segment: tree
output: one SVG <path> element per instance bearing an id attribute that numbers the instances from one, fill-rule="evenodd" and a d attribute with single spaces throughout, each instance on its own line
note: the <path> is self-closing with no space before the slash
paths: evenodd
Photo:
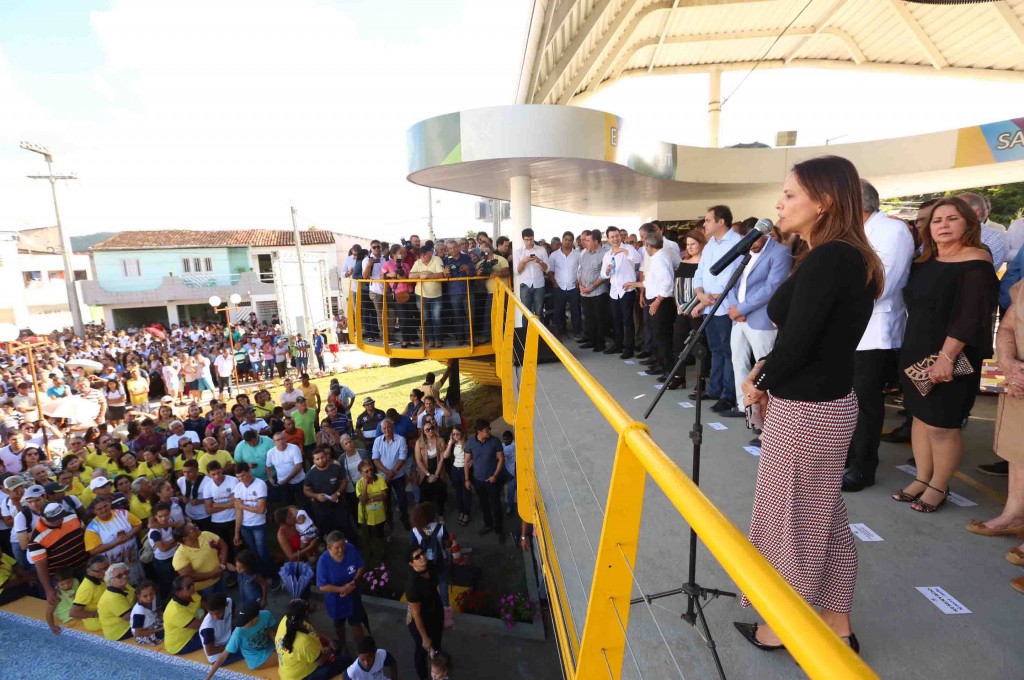
<path id="1" fill-rule="evenodd" d="M 886 199 L 882 201 L 883 205 L 890 208 L 905 205 L 917 205 L 931 198 L 954 196 L 964 192 L 973 192 L 988 198 L 992 206 L 989 220 L 1007 225 L 1024 214 L 1024 181 L 1006 184 L 918 195 L 911 195 Z"/>

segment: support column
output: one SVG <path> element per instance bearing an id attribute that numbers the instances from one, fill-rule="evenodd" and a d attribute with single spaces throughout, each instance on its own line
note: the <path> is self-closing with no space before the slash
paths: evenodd
<path id="1" fill-rule="evenodd" d="M 523 247 L 522 230 L 532 227 L 532 216 L 531 177 L 527 175 L 512 176 L 510 193 L 511 199 L 511 218 L 512 226 L 509 236 L 512 242 L 513 254 L 519 249 Z M 510 261 L 513 273 L 512 288 L 516 296 L 519 297 L 519 278 L 515 271 L 515 265 Z M 517 309 L 516 318 L 516 327 L 522 326 L 521 316 Z"/>
<path id="2" fill-rule="evenodd" d="M 708 117 L 708 146 L 716 149 L 719 145 L 719 139 L 720 117 L 722 104 L 721 101 L 721 76 L 722 72 L 721 68 L 712 68 L 709 72 Z"/>
<path id="3" fill-rule="evenodd" d="M 177 304 L 173 303 L 166 305 L 169 326 L 176 324 L 180 325 L 180 323 Z"/>

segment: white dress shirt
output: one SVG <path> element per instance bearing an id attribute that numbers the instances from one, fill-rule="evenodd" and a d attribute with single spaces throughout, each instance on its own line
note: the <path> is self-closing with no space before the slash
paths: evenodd
<path id="1" fill-rule="evenodd" d="M 549 256 L 549 262 L 550 270 L 554 275 L 556 285 L 561 289 L 567 291 L 577 288 L 577 275 L 580 257 L 581 254 L 579 250 L 573 249 L 567 256 L 562 249 L 559 249 Z"/>
<path id="2" fill-rule="evenodd" d="M 636 249 L 627 244 L 621 244 L 618 249 L 626 252 L 619 252 L 613 255 L 610 248 L 605 254 L 602 261 L 601 277 L 609 279 L 610 285 L 610 299 L 620 299 L 627 292 L 623 285 L 636 281 L 636 266 L 641 263 L 641 255 Z"/>
<path id="3" fill-rule="evenodd" d="M 527 262 L 521 273 L 519 270 L 519 263 L 529 258 L 530 254 L 535 254 L 540 262 L 549 265 L 549 258 L 545 248 L 535 244 L 532 249 L 520 248 L 513 253 L 513 268 L 520 284 L 524 284 L 531 288 L 543 288 L 545 284 L 544 271 L 537 262 Z"/>
<path id="4" fill-rule="evenodd" d="M 648 260 L 644 281 L 645 298 L 649 301 L 653 301 L 656 297 L 671 298 L 674 292 L 675 268 L 672 264 L 671 253 L 663 247 L 652 256 Z"/>
<path id="5" fill-rule="evenodd" d="M 905 224 L 899 220 L 891 218 L 880 212 L 876 212 L 865 222 L 865 231 L 869 241 L 883 264 L 885 277 L 883 293 L 874 303 L 873 312 L 857 349 L 859 351 L 886 349 L 895 349 L 902 346 L 906 322 L 906 311 L 903 298 L 903 290 L 906 286 L 915 249 L 913 238 Z"/>
<path id="6" fill-rule="evenodd" d="M 1020 218 L 1012 222 L 1007 229 L 1007 235 L 1009 243 L 1009 248 L 1007 256 L 1007 261 L 1012 262 L 1017 256 L 1019 250 L 1024 244 L 1024 218 Z"/>
<path id="7" fill-rule="evenodd" d="M 756 252 L 750 251 L 750 259 L 743 272 L 740 281 L 738 285 L 737 300 L 741 303 L 746 301 L 747 285 L 748 278 L 763 250 Z"/>

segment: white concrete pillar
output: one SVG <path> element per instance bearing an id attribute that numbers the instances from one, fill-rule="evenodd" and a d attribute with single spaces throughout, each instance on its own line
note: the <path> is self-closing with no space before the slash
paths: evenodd
<path id="1" fill-rule="evenodd" d="M 708 117 L 708 146 L 716 149 L 719 145 L 719 139 L 720 117 L 722 105 L 721 100 L 721 76 L 722 72 L 721 68 L 713 67 L 709 72 Z"/>
<path id="2" fill-rule="evenodd" d="M 176 324 L 180 325 L 180 323 L 177 304 L 172 303 L 166 305 L 169 326 Z"/>
<path id="3" fill-rule="evenodd" d="M 103 314 L 105 326 L 106 330 L 116 330 L 114 321 L 113 308 L 110 306 L 103 306 Z"/>
<path id="4" fill-rule="evenodd" d="M 527 175 L 511 177 L 511 187 L 510 191 L 511 203 L 510 207 L 512 227 L 509 234 L 513 249 L 513 254 L 524 245 L 522 234 L 523 229 L 532 227 L 532 197 L 531 192 L 532 184 L 531 177 Z M 518 298 L 519 295 L 519 278 L 516 274 L 514 264 L 510 262 L 513 271 L 512 288 Z M 517 310 L 516 317 L 516 326 L 521 326 L 521 315 Z"/>

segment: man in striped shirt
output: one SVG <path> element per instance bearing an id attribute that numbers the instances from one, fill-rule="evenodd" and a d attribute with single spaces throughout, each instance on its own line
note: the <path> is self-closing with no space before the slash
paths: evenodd
<path id="1" fill-rule="evenodd" d="M 38 578 L 44 589 L 47 599 L 52 605 L 56 605 L 59 598 L 53 586 L 52 576 L 64 570 L 71 570 L 81 577 L 88 557 L 85 547 L 84 531 L 78 518 L 73 514 L 65 512 L 59 503 L 49 503 L 43 510 L 42 516 L 33 532 L 28 548 L 28 558 L 35 566 Z"/>

